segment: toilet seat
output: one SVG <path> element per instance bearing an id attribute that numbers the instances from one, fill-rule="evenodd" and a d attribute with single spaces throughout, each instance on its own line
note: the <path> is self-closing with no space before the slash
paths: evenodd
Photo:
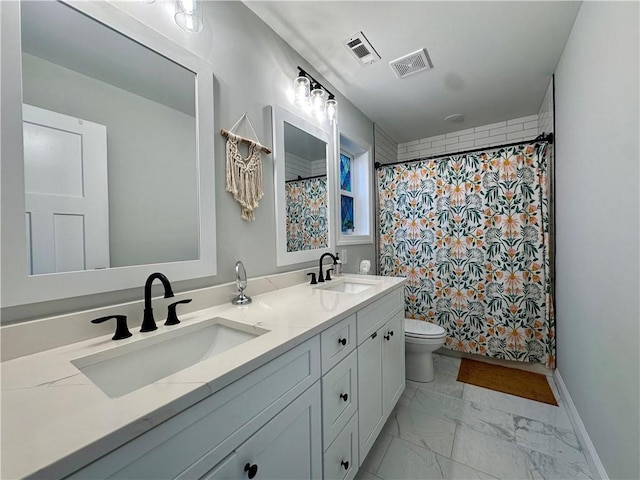
<path id="1" fill-rule="evenodd" d="M 441 326 L 425 321 L 406 318 L 404 319 L 405 337 L 419 339 L 437 339 L 446 337 L 446 331 Z"/>

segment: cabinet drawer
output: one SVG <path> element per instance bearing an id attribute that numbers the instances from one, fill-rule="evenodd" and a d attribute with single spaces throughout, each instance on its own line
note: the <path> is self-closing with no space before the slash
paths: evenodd
<path id="1" fill-rule="evenodd" d="M 348 357 L 341 362 L 322 378 L 322 401 L 323 423 L 323 445 L 326 450 L 356 411 L 358 403 L 357 358 L 357 352 L 353 351 Z"/>
<path id="2" fill-rule="evenodd" d="M 72 475 L 71 478 L 125 478 L 129 479 L 150 478 L 158 479 L 182 477 L 181 473 L 189 467 L 185 478 L 198 478 L 215 465 L 280 411 L 294 399 L 320 378 L 319 336 L 316 336 L 266 364 L 165 422 Z"/>
<path id="3" fill-rule="evenodd" d="M 337 324 L 321 333 L 321 345 L 322 373 L 324 374 L 349 354 L 355 348 L 356 342 L 356 315 L 354 314 L 341 321 Z"/>
<path id="4" fill-rule="evenodd" d="M 358 470 L 358 416 L 357 413 L 352 416 L 350 420 L 331 446 L 325 453 L 323 457 L 324 479 L 331 480 L 353 479 Z"/>
<path id="5" fill-rule="evenodd" d="M 293 479 L 297 480 L 310 479 L 320 479 L 322 475 L 321 467 L 320 422 L 320 388 L 318 382 L 293 402 L 243 444 L 233 450 L 231 454 L 204 476 L 201 480 L 226 479 L 234 480 L 248 478 L 250 473 L 258 479 L 272 479 L 276 480 Z"/>
<path id="6" fill-rule="evenodd" d="M 393 314 L 400 310 L 404 310 L 404 289 L 400 288 L 392 292 L 357 312 L 357 342 L 359 346 L 362 343 L 384 324 Z"/>

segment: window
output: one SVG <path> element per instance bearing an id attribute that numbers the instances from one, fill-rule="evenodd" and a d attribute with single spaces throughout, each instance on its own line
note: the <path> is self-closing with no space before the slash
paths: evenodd
<path id="1" fill-rule="evenodd" d="M 335 203 L 336 228 L 338 235 L 338 245 L 350 245 L 373 243 L 373 214 L 371 194 L 372 190 L 372 175 L 371 154 L 372 146 L 366 142 L 354 140 L 340 133 L 340 150 L 339 161 L 336 166 L 338 180 L 334 198 Z"/>
<path id="2" fill-rule="evenodd" d="M 352 234 L 354 227 L 354 195 L 352 177 L 353 157 L 345 152 L 340 152 L 340 191 L 341 231 L 342 234 Z"/>

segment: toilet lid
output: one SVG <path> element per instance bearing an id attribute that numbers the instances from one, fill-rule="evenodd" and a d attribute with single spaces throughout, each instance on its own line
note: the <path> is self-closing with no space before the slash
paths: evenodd
<path id="1" fill-rule="evenodd" d="M 405 335 L 412 337 L 440 337 L 445 336 L 446 331 L 442 327 L 432 323 L 420 320 L 405 318 L 404 322 L 405 326 Z"/>

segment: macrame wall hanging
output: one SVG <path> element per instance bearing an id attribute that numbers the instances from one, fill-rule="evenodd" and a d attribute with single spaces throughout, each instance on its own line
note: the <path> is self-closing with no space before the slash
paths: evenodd
<path id="1" fill-rule="evenodd" d="M 241 206 L 241 218 L 252 222 L 255 218 L 254 210 L 258 207 L 259 201 L 263 197 L 262 178 L 262 162 L 261 153 L 271 154 L 271 150 L 256 141 L 233 133 L 234 130 L 245 118 L 256 140 L 257 135 L 246 112 L 245 112 L 230 130 L 221 129 L 221 134 L 227 138 L 226 147 L 226 191 L 232 193 L 233 197 Z M 240 143 L 248 145 L 248 152 L 246 158 L 241 155 L 239 147 Z"/>

